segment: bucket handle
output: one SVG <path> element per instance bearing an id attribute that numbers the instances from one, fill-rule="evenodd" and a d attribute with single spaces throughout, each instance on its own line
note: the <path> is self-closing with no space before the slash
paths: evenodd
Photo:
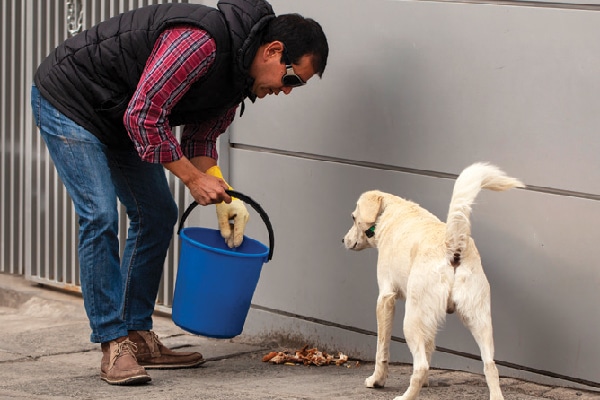
<path id="1" fill-rule="evenodd" d="M 224 190 L 229 195 L 238 198 L 251 206 L 258 212 L 266 226 L 269 234 L 269 251 L 268 260 L 271 260 L 272 258 L 274 246 L 274 236 L 272 227 L 271 223 L 267 214 L 261 206 L 250 197 L 244 194 L 237 191 L 231 190 Z M 195 201 L 193 201 L 182 215 L 177 232 L 178 235 L 182 228 L 184 223 L 191 211 L 199 204 Z"/>

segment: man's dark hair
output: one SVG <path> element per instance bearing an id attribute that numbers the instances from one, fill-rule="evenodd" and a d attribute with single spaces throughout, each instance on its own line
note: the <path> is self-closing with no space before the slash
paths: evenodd
<path id="1" fill-rule="evenodd" d="M 319 23 L 310 18 L 305 18 L 298 14 L 282 14 L 270 21 L 262 38 L 261 45 L 267 43 L 274 41 L 281 41 L 285 46 L 292 63 L 298 64 L 301 57 L 308 55 L 312 55 L 312 66 L 318 76 L 321 77 L 324 71 L 327 61 L 329 49 L 326 37 Z"/>

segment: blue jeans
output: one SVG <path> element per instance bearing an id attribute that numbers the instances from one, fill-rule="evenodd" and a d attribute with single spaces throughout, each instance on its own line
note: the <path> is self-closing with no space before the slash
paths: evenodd
<path id="1" fill-rule="evenodd" d="M 152 328 L 152 316 L 162 274 L 164 262 L 178 214 L 162 165 L 143 162 L 134 150 L 110 150 L 92 134 L 65 116 L 40 95 L 39 90 L 33 85 L 31 100 L 35 121 L 46 144 L 57 171 L 71 198 L 79 218 L 79 245 L 78 249 L 81 285 L 85 309 L 90 322 L 92 342 L 102 343 L 127 335 L 128 330 L 148 330 Z M 124 205 L 129 219 L 129 227 L 123 255 L 119 257 L 118 223 L 118 200 Z"/>

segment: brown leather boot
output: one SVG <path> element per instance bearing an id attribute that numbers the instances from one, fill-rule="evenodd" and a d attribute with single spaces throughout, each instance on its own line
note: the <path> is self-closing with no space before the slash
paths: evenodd
<path id="1" fill-rule="evenodd" d="M 148 369 L 166 369 L 189 368 L 195 367 L 205 362 L 201 353 L 195 352 L 175 352 L 169 349 L 162 344 L 155 333 L 151 331 L 129 331 L 129 339 L 136 344 L 136 355 L 138 363 Z"/>
<path id="2" fill-rule="evenodd" d="M 147 373 L 144 368 L 138 364 L 135 354 L 136 345 L 126 337 L 122 337 L 112 341 L 100 344 L 103 354 L 101 365 L 101 379 L 113 385 L 129 385 L 145 383 L 152 379 Z"/>

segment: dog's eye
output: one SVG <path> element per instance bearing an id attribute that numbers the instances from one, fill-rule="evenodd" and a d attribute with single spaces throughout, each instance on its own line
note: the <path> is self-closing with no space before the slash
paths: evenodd
<path id="1" fill-rule="evenodd" d="M 355 217 L 353 213 L 351 216 L 353 221 L 355 221 Z"/>

